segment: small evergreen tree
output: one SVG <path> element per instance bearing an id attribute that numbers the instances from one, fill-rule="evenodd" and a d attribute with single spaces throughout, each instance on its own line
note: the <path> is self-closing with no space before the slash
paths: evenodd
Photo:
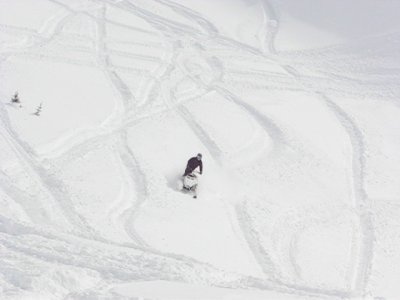
<path id="1" fill-rule="evenodd" d="M 21 102 L 19 98 L 18 92 L 15 92 L 15 93 L 11 99 L 11 103 L 13 103 L 20 104 Z"/>
<path id="2" fill-rule="evenodd" d="M 40 104 L 37 108 L 36 113 L 35 111 L 34 115 L 39 116 L 40 116 L 40 114 L 42 110 L 42 103 L 40 103 Z"/>

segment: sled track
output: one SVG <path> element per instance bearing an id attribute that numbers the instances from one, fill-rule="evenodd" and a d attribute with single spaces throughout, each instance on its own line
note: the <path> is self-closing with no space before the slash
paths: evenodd
<path id="1" fill-rule="evenodd" d="M 108 4 L 117 8 L 124 9 L 140 18 L 142 18 L 156 29 L 162 32 L 167 31 L 168 33 L 179 34 L 194 36 L 202 36 L 201 32 L 195 28 L 179 22 L 169 20 L 165 18 L 153 13 L 134 4 L 130 1 L 125 1 L 117 3 L 111 2 L 113 1 L 105 0 Z"/>
<path id="2" fill-rule="evenodd" d="M 217 28 L 215 27 L 213 23 L 209 22 L 207 19 L 197 12 L 189 8 L 171 1 L 167 0 L 152 0 L 154 1 L 165 5 L 169 7 L 176 12 L 190 21 L 196 23 L 203 31 L 207 36 L 211 36 L 215 35 L 219 33 Z"/>
<path id="3" fill-rule="evenodd" d="M 342 125 L 348 133 L 350 138 L 353 150 L 352 165 L 355 205 L 359 212 L 360 231 L 359 235 L 361 240 L 360 243 L 360 248 L 357 259 L 353 261 L 357 261 L 355 269 L 356 271 L 353 286 L 354 290 L 361 294 L 365 293 L 366 288 L 370 274 L 371 266 L 373 258 L 374 240 L 374 229 L 371 212 L 370 213 L 371 204 L 364 187 L 365 165 L 365 154 L 363 136 L 361 132 L 350 117 L 338 105 L 322 94 L 321 97 L 332 110 L 340 121 Z"/>
<path id="4" fill-rule="evenodd" d="M 130 180 L 135 183 L 136 189 L 136 200 L 122 215 L 125 224 L 124 225 L 125 230 L 134 242 L 139 245 L 144 247 L 148 247 L 145 241 L 139 235 L 135 227 L 135 222 L 139 213 L 140 206 L 145 202 L 147 195 L 147 184 L 144 173 L 142 172 L 134 155 L 128 144 L 126 130 L 122 130 L 120 134 L 118 152 L 121 160 L 130 177 Z M 129 88 L 116 72 L 112 70 L 113 67 L 110 60 L 110 54 L 105 41 L 107 35 L 106 30 L 106 6 L 103 4 L 98 21 L 98 55 L 101 66 L 108 76 L 110 82 L 120 94 L 123 109 L 122 116 L 116 116 L 120 119 L 126 118 L 132 109 L 134 100 L 133 94 Z"/>
<path id="5" fill-rule="evenodd" d="M 193 132 L 199 139 L 207 149 L 208 151 L 214 159 L 215 161 L 220 162 L 222 153 L 219 147 L 203 128 L 195 121 L 195 117 L 182 105 L 178 105 L 177 110 L 178 114 L 182 117 L 191 129 Z"/>
<path id="6" fill-rule="evenodd" d="M 267 52 L 270 54 L 277 54 L 274 41 L 276 36 L 278 32 L 278 20 L 275 12 L 272 6 L 268 0 L 258 2 L 262 7 L 263 12 L 264 16 L 264 23 L 261 32 L 260 42 L 263 53 Z M 267 47 L 267 49 L 264 48 Z"/>
<path id="7" fill-rule="evenodd" d="M 9 197 L 18 203 L 26 214 L 34 223 L 44 225 L 48 222 L 43 216 L 46 216 L 46 212 L 40 203 L 34 201 L 35 199 L 24 191 L 19 189 L 15 185 L 3 171 L 0 171 L 0 185 L 4 193 Z M 34 207 L 36 209 L 31 209 Z"/>
<path id="8" fill-rule="evenodd" d="M 132 102 L 134 99 L 131 91 L 116 72 L 112 70 L 112 66 L 110 60 L 110 55 L 107 47 L 105 42 L 106 34 L 106 25 L 105 20 L 106 12 L 106 8 L 103 4 L 97 23 L 98 33 L 98 39 L 97 52 L 99 63 L 101 67 L 107 75 L 111 83 L 120 94 L 120 96 L 125 113 L 126 114 L 131 108 Z"/>
<path id="9" fill-rule="evenodd" d="M 260 238 L 258 233 L 255 229 L 252 223 L 251 218 L 247 212 L 246 202 L 244 202 L 235 206 L 236 217 L 240 226 L 242 233 L 246 240 L 256 260 L 260 266 L 266 276 L 273 281 L 281 277 L 280 272 L 278 268 L 273 261 L 269 255 L 265 250 L 261 244 Z"/>
<path id="10" fill-rule="evenodd" d="M 148 195 L 147 188 L 147 183 L 145 175 L 139 166 L 138 162 L 128 144 L 127 140 L 126 133 L 121 134 L 121 146 L 119 152 L 119 154 L 124 165 L 130 176 L 130 180 L 135 183 L 136 191 L 136 201 L 133 201 L 134 205 L 126 211 L 123 215 L 126 215 L 125 228 L 127 232 L 135 242 L 139 245 L 144 247 L 148 247 L 148 244 L 140 236 L 137 231 L 135 227 L 136 219 L 140 212 L 140 206 L 145 202 Z"/>
<path id="11" fill-rule="evenodd" d="M 354 204 L 360 215 L 359 218 L 361 229 L 359 236 L 360 241 L 358 243 L 361 249 L 357 256 L 352 258 L 352 264 L 356 261 L 355 266 L 349 266 L 355 271 L 354 280 L 350 285 L 355 292 L 362 295 L 366 292 L 366 288 L 368 281 L 373 257 L 374 239 L 374 228 L 371 214 L 369 211 L 369 201 L 364 186 L 364 181 L 365 165 L 363 136 L 361 132 L 347 113 L 331 100 L 322 92 L 312 90 L 310 91 L 323 101 L 336 117 L 341 125 L 349 136 L 353 151 L 352 164 L 353 175 L 351 179 L 353 182 L 355 203 Z M 289 65 L 280 65 L 288 74 L 292 76 L 302 84 L 302 78 L 296 69 Z M 305 85 L 305 91 L 310 90 Z M 277 19 L 277 26 L 279 29 L 279 23 Z M 273 45 L 269 48 L 275 49 Z"/>
<path id="12" fill-rule="evenodd" d="M 281 145 L 285 143 L 285 138 L 283 133 L 279 127 L 271 120 L 266 117 L 255 109 L 255 108 L 243 101 L 239 98 L 226 89 L 222 87 L 218 86 L 214 86 L 213 89 L 219 93 L 224 96 L 224 98 L 234 103 L 238 106 L 244 110 L 254 118 L 261 126 L 277 145 Z"/>
<path id="13" fill-rule="evenodd" d="M 6 129 L 8 136 L 5 137 L 8 142 L 17 154 L 20 162 L 26 172 L 32 176 L 46 193 L 51 196 L 63 212 L 65 216 L 79 233 L 82 229 L 84 233 L 94 232 L 84 220 L 79 215 L 74 208 L 72 201 L 67 189 L 61 181 L 42 167 L 34 155 L 34 151 L 29 146 L 29 145 L 22 141 L 14 131 L 11 126 L 6 112 L 4 108 L 4 104 L 0 104 L 0 118 L 2 122 L 2 126 Z"/>

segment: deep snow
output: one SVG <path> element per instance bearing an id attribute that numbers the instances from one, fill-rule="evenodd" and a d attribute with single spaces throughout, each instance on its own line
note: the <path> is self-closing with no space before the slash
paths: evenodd
<path id="1" fill-rule="evenodd" d="M 36 0 L 0 1 L 0 299 L 11 299 L 399 299 L 400 223 L 400 18 L 400 2 L 393 0 L 295 0 Z M 193 199 L 177 190 L 177 183 L 188 159 L 199 152 L 203 153 L 204 173 L 200 180 L 198 199 Z M 9 102 L 16 90 L 20 96 L 23 107 Z M 40 116 L 32 115 L 41 102 L 43 106 Z"/>

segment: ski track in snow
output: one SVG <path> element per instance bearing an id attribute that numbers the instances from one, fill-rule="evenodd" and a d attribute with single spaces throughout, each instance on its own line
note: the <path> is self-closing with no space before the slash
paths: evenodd
<path id="1" fill-rule="evenodd" d="M 34 154 L 34 152 L 26 143 L 19 139 L 18 135 L 13 130 L 9 121 L 8 117 L 2 104 L 0 112 L 3 128 L 7 130 L 7 135 L 4 136 L 17 155 L 18 159 L 24 169 L 37 184 L 41 187 L 42 191 L 51 196 L 63 212 L 65 217 L 69 220 L 70 224 L 73 225 L 75 230 L 84 230 L 83 233 L 94 232 L 76 212 L 68 194 L 67 188 L 64 185 L 59 179 L 54 176 L 39 163 Z"/>
<path id="2" fill-rule="evenodd" d="M 330 95 L 368 94 L 377 95 L 399 106 L 396 92 L 383 91 L 349 74 L 319 71 L 320 76 L 303 75 L 301 70 L 308 68 L 297 63 L 304 55 L 291 61 L 290 55 L 277 51 L 274 41 L 279 32 L 279 20 L 269 1 L 261 1 L 264 14 L 264 23 L 258 34 L 260 49 L 241 43 L 221 34 L 215 25 L 199 12 L 169 0 L 157 0 L 151 1 L 169 8 L 189 22 L 185 23 L 169 19 L 141 7 L 133 1 L 91 1 L 100 5 L 97 12 L 76 11 L 61 1 L 48 0 L 66 10 L 56 21 L 39 31 L 28 28 L 0 24 L 0 31 L 22 35 L 29 39 L 17 49 L 2 51 L 0 64 L 12 56 L 31 55 L 31 51 L 46 47 L 57 37 L 62 37 L 65 24 L 76 14 L 86 15 L 97 24 L 97 36 L 91 37 L 96 46 L 96 64 L 43 54 L 43 59 L 86 65 L 102 70 L 121 99 L 105 126 L 85 131 L 54 146 L 53 152 L 45 154 L 54 165 L 66 165 L 101 145 L 112 144 L 119 159 L 125 192 L 114 203 L 108 214 L 114 222 L 123 221 L 121 225 L 133 243 L 119 244 L 105 239 L 97 232 L 77 213 L 66 185 L 52 171 L 52 167 L 46 168 L 41 165 L 42 159 L 13 129 L 4 105 L 0 105 L 1 135 L 17 158 L 19 166 L 30 176 L 31 184 L 39 187 L 41 197 L 36 198 L 35 209 L 31 209 L 33 197 L 20 188 L 0 169 L 0 186 L 5 193 L 19 204 L 32 221 L 32 227 L 14 223 L 0 216 L 0 242 L 3 247 L 35 264 L 39 261 L 94 270 L 106 279 L 128 281 L 136 278 L 142 280 L 161 279 L 188 282 L 204 282 L 210 285 L 229 287 L 249 287 L 277 291 L 289 294 L 339 298 L 366 294 L 374 253 L 374 228 L 371 206 L 365 187 L 365 144 L 362 130 L 350 114 L 330 97 Z M 271 139 L 277 152 L 285 145 L 293 142 L 274 120 L 226 87 L 226 83 L 236 84 L 233 79 L 225 79 L 227 74 L 243 83 L 242 78 L 249 78 L 247 88 L 254 89 L 304 91 L 316 98 L 332 113 L 348 136 L 352 151 L 350 162 L 353 203 L 358 215 L 359 229 L 355 228 L 351 263 L 348 267 L 349 280 L 348 287 L 341 290 L 296 284 L 289 282 L 279 264 L 263 245 L 261 233 L 247 211 L 246 202 L 232 206 L 235 213 L 228 216 L 239 227 L 241 238 L 265 275 L 265 278 L 253 278 L 231 273 L 183 255 L 165 252 L 148 244 L 135 225 L 141 209 L 149 195 L 146 173 L 128 142 L 128 130 L 148 118 L 172 111 L 180 117 L 217 163 L 224 162 L 224 154 L 218 142 L 211 137 L 206 126 L 197 120 L 186 104 L 214 92 L 236 106 L 244 114 L 256 122 Z M 147 55 L 113 49 L 107 31 L 108 24 L 162 38 L 161 44 L 164 51 L 163 59 Z M 70 228 L 70 232 L 62 236 L 36 229 L 36 225 L 46 225 L 49 208 L 42 202 L 50 198 Z M 283 73 L 239 69 L 226 65 L 224 60 L 238 60 L 234 55 L 280 67 Z M 107 14 L 107 7 L 123 10 L 147 22 L 155 30 L 144 30 L 112 19 Z M 150 71 L 124 67 L 112 62 L 118 56 L 156 63 L 158 67 Z M 181 73 L 182 79 L 189 80 L 197 87 L 184 97 L 177 96 L 173 88 L 178 84 L 169 76 L 175 71 Z M 213 74 L 207 82 L 190 72 L 189 67 L 193 53 Z M 133 91 L 123 79 L 123 72 L 146 73 L 137 91 Z M 295 264 L 296 240 L 293 236 L 289 253 L 295 273 L 300 277 L 299 267 Z M 227 57 L 218 59 L 218 47 L 230 50 Z M 153 110 L 152 105 L 157 104 L 162 93 L 161 107 Z M 31 235 L 28 245 L 23 238 L 26 233 Z M 84 255 L 76 253 L 82 245 Z M 150 43 L 144 42 L 144 46 L 157 48 Z M 77 50 L 90 53 L 90 48 Z M 301 150 L 301 145 L 291 146 Z M 361 90 L 367 84 L 368 91 Z M 118 209 L 122 204 L 126 209 Z"/>
<path id="3" fill-rule="evenodd" d="M 252 224 L 251 218 L 247 212 L 246 202 L 236 205 L 235 210 L 237 217 L 237 219 L 243 234 L 252 252 L 266 276 L 271 277 L 272 280 L 275 280 L 281 277 L 280 272 L 269 255 L 262 246 L 262 243 L 260 242 L 259 233 L 255 229 L 255 228 Z"/>
<path id="4" fill-rule="evenodd" d="M 126 136 L 122 136 L 123 142 L 125 144 L 122 149 L 124 149 L 123 152 L 120 152 L 121 159 L 125 167 L 128 171 L 130 175 L 130 180 L 134 182 L 136 187 L 136 203 L 127 211 L 123 214 L 127 214 L 127 218 L 125 222 L 125 227 L 132 238 L 135 241 L 141 246 L 148 247 L 147 243 L 140 236 L 137 232 L 135 228 L 135 221 L 139 212 L 140 206 L 145 202 L 147 195 L 147 184 L 146 180 L 145 175 L 141 170 L 137 160 L 128 145 Z"/>

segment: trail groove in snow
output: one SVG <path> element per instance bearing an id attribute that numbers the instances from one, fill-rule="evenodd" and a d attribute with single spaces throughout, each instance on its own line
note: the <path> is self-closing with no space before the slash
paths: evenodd
<path id="1" fill-rule="evenodd" d="M 369 278 L 373 256 L 374 240 L 374 229 L 372 216 L 370 210 L 370 204 L 364 186 L 365 163 L 363 135 L 354 122 L 343 109 L 338 106 L 335 102 L 330 99 L 322 92 L 311 89 L 310 91 L 326 103 L 349 136 L 352 147 L 352 153 L 351 166 L 353 174 L 351 180 L 353 182 L 354 204 L 359 213 L 359 220 L 361 228 L 358 234 L 360 239 L 357 246 L 358 251 L 356 251 L 351 263 L 356 264 L 352 266 L 354 274 L 353 281 L 350 283 L 351 289 L 357 293 L 363 295 L 365 294 Z M 308 86 L 302 82 L 302 77 L 298 71 L 293 67 L 289 65 L 281 65 L 284 70 L 290 75 L 303 84 L 305 89 L 309 90 Z M 272 38 L 269 42 L 269 48 L 275 52 L 274 41 Z M 275 14 L 269 5 L 269 12 L 270 16 L 274 16 Z M 277 29 L 279 29 L 279 21 L 275 20 Z"/>

